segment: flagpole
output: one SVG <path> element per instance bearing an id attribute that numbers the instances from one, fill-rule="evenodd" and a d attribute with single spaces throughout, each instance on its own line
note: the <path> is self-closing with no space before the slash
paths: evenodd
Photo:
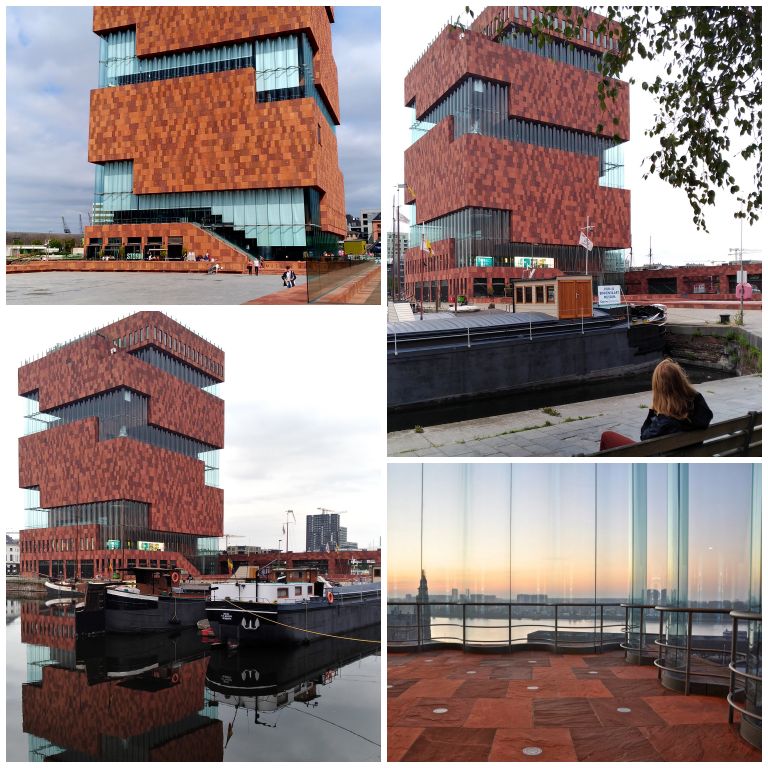
<path id="1" fill-rule="evenodd" d="M 421 289 L 420 296 L 420 320 L 423 320 L 423 304 L 424 282 L 424 250 L 425 238 L 424 233 L 422 230 L 421 241 L 420 264 Z"/>

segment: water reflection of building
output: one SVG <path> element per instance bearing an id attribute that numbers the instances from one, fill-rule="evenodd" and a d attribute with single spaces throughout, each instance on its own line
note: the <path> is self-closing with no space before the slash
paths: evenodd
<path id="1" fill-rule="evenodd" d="M 74 639 L 74 617 L 65 613 L 52 614 L 50 608 L 26 603 L 22 608 L 22 638 L 27 644 L 27 682 L 22 687 L 23 730 L 30 735 L 30 760 L 46 759 L 92 761 L 142 761 L 179 760 L 222 761 L 223 725 L 205 708 L 204 683 L 208 659 L 202 653 L 196 633 L 135 637 L 104 636 L 84 641 Z"/>
<path id="2" fill-rule="evenodd" d="M 14 622 L 21 615 L 21 601 L 17 599 L 10 599 L 6 598 L 6 624 L 8 625 Z"/>

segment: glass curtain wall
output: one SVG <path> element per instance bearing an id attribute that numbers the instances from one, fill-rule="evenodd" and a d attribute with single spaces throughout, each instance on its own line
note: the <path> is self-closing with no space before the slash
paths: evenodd
<path id="1" fill-rule="evenodd" d="M 415 642 L 422 606 L 417 605 L 417 594 L 428 594 L 430 639 L 475 645 L 565 641 L 582 645 L 624 641 L 624 603 L 631 602 L 629 644 L 652 646 L 660 624 L 656 605 L 723 609 L 726 617 L 694 615 L 694 632 L 721 637 L 729 609 L 759 604 L 759 552 L 753 544 L 760 517 L 759 483 L 750 464 L 704 465 L 487 464 L 389 465 L 389 609 L 391 642 Z M 683 644 L 687 618 L 668 612 L 664 632 L 676 644 Z"/>

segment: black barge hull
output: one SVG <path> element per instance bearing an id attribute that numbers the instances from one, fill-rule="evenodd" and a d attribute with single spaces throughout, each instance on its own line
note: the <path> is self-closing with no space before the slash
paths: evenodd
<path id="1" fill-rule="evenodd" d="M 173 632 L 185 627 L 194 627 L 201 619 L 205 618 L 205 598 L 181 598 L 165 595 L 154 596 L 134 595 L 130 593 L 121 594 L 108 589 L 105 607 L 105 627 L 107 632 L 135 634 L 157 632 Z"/>
<path id="2" fill-rule="evenodd" d="M 381 620 L 381 604 L 380 595 L 374 598 L 347 602 L 338 601 L 330 604 L 324 601 L 315 604 L 308 602 L 292 605 L 261 604 L 244 601 L 213 601 L 208 604 L 206 614 L 212 628 L 219 640 L 245 646 L 260 645 L 270 646 L 281 645 L 297 645 L 315 641 L 328 636 L 338 637 L 375 624 L 379 624 Z"/>

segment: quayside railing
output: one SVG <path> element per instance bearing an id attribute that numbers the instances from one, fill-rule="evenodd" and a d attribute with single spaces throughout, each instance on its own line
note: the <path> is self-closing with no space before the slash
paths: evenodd
<path id="1" fill-rule="evenodd" d="M 387 641 L 390 648 L 410 648 L 430 645 L 457 646 L 467 649 L 485 648 L 495 650 L 506 648 L 533 646 L 551 647 L 556 652 L 567 649 L 600 651 L 607 648 L 618 648 L 625 637 L 626 624 L 624 610 L 620 603 L 570 602 L 544 603 L 496 602 L 492 603 L 450 602 L 424 602 L 392 600 L 387 602 Z"/>

